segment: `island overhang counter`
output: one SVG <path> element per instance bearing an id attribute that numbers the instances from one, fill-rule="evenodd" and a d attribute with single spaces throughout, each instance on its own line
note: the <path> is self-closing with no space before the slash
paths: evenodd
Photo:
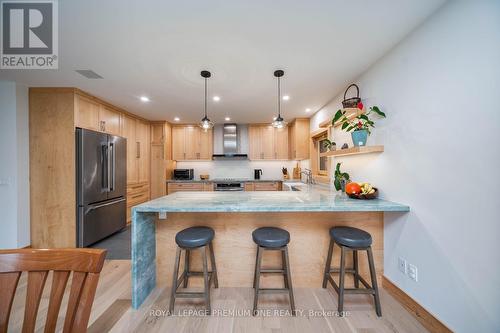
<path id="1" fill-rule="evenodd" d="M 289 231 L 292 237 L 289 246 L 293 282 L 295 287 L 317 287 L 321 285 L 329 240 L 328 229 L 334 226 L 341 225 L 357 227 L 370 233 L 373 238 L 373 248 L 378 279 L 383 275 L 383 212 L 409 212 L 409 206 L 379 199 L 369 200 L 357 200 L 326 190 L 309 190 L 311 191 L 264 192 L 178 192 L 132 207 L 132 307 L 137 309 L 156 286 L 157 281 L 170 285 L 176 244 L 174 240 L 176 232 L 191 226 L 204 225 L 212 227 L 216 233 L 214 244 L 220 286 L 241 287 L 252 286 L 256 247 L 252 240 L 251 234 L 254 229 L 264 226 L 274 226 L 283 228 Z M 279 260 L 271 255 L 264 259 L 264 265 L 275 267 Z M 262 278 L 262 283 L 272 285 L 283 281 L 272 276 Z M 367 263 L 360 261 L 360 275 L 367 275 Z M 194 266 L 199 264 L 199 258 L 189 258 Z M 196 279 L 190 280 L 190 284 L 197 286 Z"/>

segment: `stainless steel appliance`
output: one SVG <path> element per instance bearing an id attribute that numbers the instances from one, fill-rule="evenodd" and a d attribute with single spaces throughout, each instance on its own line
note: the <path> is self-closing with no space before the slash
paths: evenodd
<path id="1" fill-rule="evenodd" d="M 193 180 L 194 178 L 194 169 L 174 169 L 173 174 L 173 179 L 176 180 Z"/>
<path id="2" fill-rule="evenodd" d="M 77 247 L 85 247 L 98 241 L 118 231 L 126 226 L 126 139 L 120 137 L 83 129 L 77 128 L 76 133 L 76 149 L 77 175 L 76 179 L 77 207 Z"/>
<path id="3" fill-rule="evenodd" d="M 214 188 L 215 191 L 243 191 L 244 189 L 244 181 L 233 179 L 227 178 L 229 179 L 218 179 L 214 180 L 215 187 Z"/>
<path id="4" fill-rule="evenodd" d="M 254 169 L 254 178 L 255 180 L 259 180 L 261 175 L 263 174 L 263 173 L 262 169 Z"/>

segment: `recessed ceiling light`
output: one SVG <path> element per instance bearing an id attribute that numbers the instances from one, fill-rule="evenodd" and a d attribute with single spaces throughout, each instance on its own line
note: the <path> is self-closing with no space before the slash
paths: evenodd
<path id="1" fill-rule="evenodd" d="M 142 102 L 148 102 L 151 100 L 146 96 L 141 96 L 140 99 Z"/>
<path id="2" fill-rule="evenodd" d="M 217 102 L 220 101 L 220 97 L 218 96 L 213 96 L 213 101 Z"/>
<path id="3" fill-rule="evenodd" d="M 309 108 L 307 108 L 306 107 L 305 112 L 309 112 L 312 110 Z"/>
<path id="4" fill-rule="evenodd" d="M 178 122 L 179 120 L 180 122 L 180 118 L 178 117 L 174 117 L 174 121 Z"/>
<path id="5" fill-rule="evenodd" d="M 286 95 L 285 94 L 282 98 L 284 99 L 282 100 L 288 101 L 290 98 L 290 96 Z"/>
<path id="6" fill-rule="evenodd" d="M 225 117 L 225 121 L 230 121 L 231 120 L 230 117 Z"/>

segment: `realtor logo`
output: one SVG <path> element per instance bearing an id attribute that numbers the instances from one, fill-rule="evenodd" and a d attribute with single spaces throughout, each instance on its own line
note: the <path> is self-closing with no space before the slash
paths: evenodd
<path id="1" fill-rule="evenodd" d="M 57 0 L 35 1 L 0 1 L 1 11 L 0 16 L 2 21 L 1 28 L 1 46 L 0 55 L 1 59 L 0 64 L 1 69 L 58 69 L 58 46 L 57 31 L 58 27 L 57 16 Z"/>

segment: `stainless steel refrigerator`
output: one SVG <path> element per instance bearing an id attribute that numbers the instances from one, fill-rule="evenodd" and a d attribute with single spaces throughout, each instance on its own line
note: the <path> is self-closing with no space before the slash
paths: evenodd
<path id="1" fill-rule="evenodd" d="M 121 137 L 78 128 L 76 129 L 77 189 L 77 247 L 86 247 L 118 231 L 126 226 L 126 139 Z"/>

